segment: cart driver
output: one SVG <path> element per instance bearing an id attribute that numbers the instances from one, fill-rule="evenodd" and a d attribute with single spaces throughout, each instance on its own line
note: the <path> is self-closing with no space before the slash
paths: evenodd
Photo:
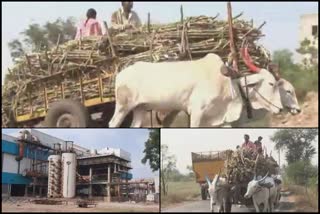
<path id="1" fill-rule="evenodd" d="M 139 29 L 141 26 L 141 22 L 139 17 L 136 12 L 132 10 L 133 6 L 133 2 L 131 1 L 127 1 L 129 2 L 121 2 L 122 4 L 122 8 L 112 14 L 111 21 L 112 25 L 111 28 L 115 30 L 119 30 L 124 31 L 128 29 Z"/>

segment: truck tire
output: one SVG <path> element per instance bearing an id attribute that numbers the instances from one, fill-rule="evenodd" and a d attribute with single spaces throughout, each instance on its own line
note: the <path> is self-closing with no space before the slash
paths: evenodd
<path id="1" fill-rule="evenodd" d="M 89 114 L 85 106 L 84 106 L 79 102 L 72 100 L 62 100 L 53 104 L 49 109 L 45 118 L 44 125 L 44 127 L 79 127 L 84 128 L 88 127 L 90 121 Z"/>
<path id="2" fill-rule="evenodd" d="M 201 196 L 202 200 L 207 200 L 207 192 L 206 188 L 202 186 L 201 189 Z"/>

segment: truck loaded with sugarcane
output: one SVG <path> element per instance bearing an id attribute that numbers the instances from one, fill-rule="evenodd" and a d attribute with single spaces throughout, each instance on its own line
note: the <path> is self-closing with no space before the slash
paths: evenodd
<path id="1" fill-rule="evenodd" d="M 33 127 L 39 125 L 45 127 L 87 127 L 101 125 L 106 126 L 111 118 L 115 108 L 115 80 L 119 72 L 137 62 L 162 62 L 187 61 L 200 59 L 211 53 L 217 54 L 225 62 L 230 60 L 230 51 L 235 70 L 242 75 L 250 74 L 253 68 L 250 64 L 253 60 L 256 66 L 267 68 L 270 62 L 270 54 L 263 46 L 255 43 L 263 36 L 261 29 L 265 23 L 255 29 L 252 21 L 241 20 L 242 13 L 234 17 L 229 16 L 229 21 L 218 20 L 218 15 L 214 17 L 201 16 L 184 18 L 181 9 L 181 21 L 169 24 L 151 24 L 149 20 L 139 31 L 128 29 L 125 33 L 114 30 L 109 31 L 105 21 L 107 35 L 85 37 L 62 44 L 57 43 L 55 47 L 26 55 L 18 60 L 6 75 L 4 85 L 2 89 L 2 127 Z M 130 117 L 122 123 L 124 127 L 130 123 Z"/>

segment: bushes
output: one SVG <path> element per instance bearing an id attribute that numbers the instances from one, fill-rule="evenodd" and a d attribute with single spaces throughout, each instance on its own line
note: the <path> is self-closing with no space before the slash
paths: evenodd
<path id="1" fill-rule="evenodd" d="M 318 65 L 314 65 L 310 68 L 306 68 L 302 65 L 294 63 L 292 58 L 294 54 L 289 50 L 286 49 L 282 50 L 278 50 L 273 53 L 273 62 L 280 65 L 280 70 L 282 77 L 291 82 L 295 88 L 298 100 L 303 100 L 309 91 L 318 91 Z"/>
<path id="2" fill-rule="evenodd" d="M 282 69 L 281 70 L 281 75 L 286 79 L 292 83 L 295 88 L 298 100 L 303 100 L 308 92 L 313 91 L 318 91 L 318 68 L 315 66 L 308 69 L 304 69 L 302 66 L 296 65 L 292 65 L 294 66 Z"/>
<path id="3" fill-rule="evenodd" d="M 311 185 L 309 184 L 315 185 L 317 180 L 318 169 L 317 167 L 312 165 L 308 162 L 302 161 L 298 161 L 296 162 L 291 164 L 285 169 L 286 175 L 286 180 L 290 183 L 300 185 Z"/>

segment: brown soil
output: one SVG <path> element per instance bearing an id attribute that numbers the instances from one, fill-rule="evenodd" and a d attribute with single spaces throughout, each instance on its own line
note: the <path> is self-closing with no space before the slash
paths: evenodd
<path id="1" fill-rule="evenodd" d="M 99 202 L 96 207 L 80 208 L 76 205 L 70 202 L 68 205 L 47 205 L 28 203 L 14 203 L 2 202 L 2 212 L 18 212 L 22 213 L 26 211 L 31 212 L 159 212 L 159 205 L 155 204 L 140 203 L 134 204 L 128 202 L 118 203 L 110 202 L 112 203 L 103 202 Z"/>
<path id="2" fill-rule="evenodd" d="M 318 92 L 309 92 L 306 97 L 305 101 L 301 106 L 302 111 L 300 114 L 296 115 L 292 115 L 288 113 L 284 115 L 275 116 L 271 118 L 270 126 L 273 127 L 318 127 Z"/>

